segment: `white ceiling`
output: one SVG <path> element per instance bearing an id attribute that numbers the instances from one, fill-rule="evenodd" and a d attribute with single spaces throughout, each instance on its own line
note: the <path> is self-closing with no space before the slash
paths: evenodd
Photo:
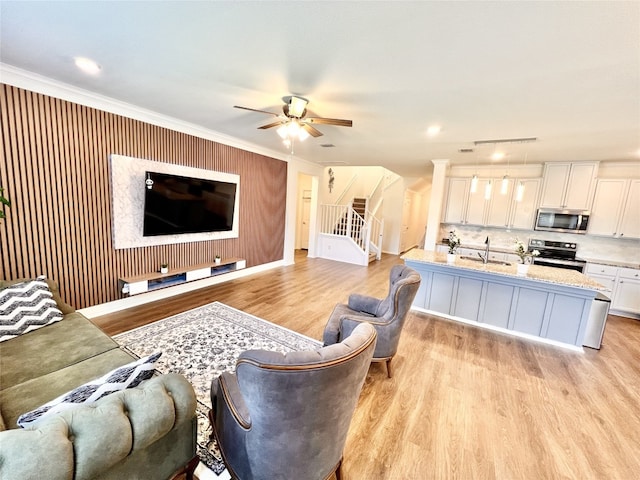
<path id="1" fill-rule="evenodd" d="M 489 145 L 464 154 L 457 150 L 472 147 L 475 140 L 538 137 L 538 142 L 505 144 L 511 164 L 527 161 L 638 160 L 640 149 L 640 2 L 300 2 L 19 2 L 0 0 L 0 62 L 213 130 L 272 150 L 285 151 L 275 131 L 256 128 L 271 121 L 271 116 L 231 108 L 236 104 L 279 113 L 284 95 L 296 94 L 309 98 L 311 115 L 354 120 L 353 128 L 320 125 L 324 136 L 295 145 L 295 155 L 321 164 L 382 165 L 402 175 L 419 176 L 430 170 L 432 158 L 449 158 L 454 165 L 484 162 L 496 146 Z M 88 56 L 103 66 L 99 76 L 84 75 L 73 65 L 74 56 Z M 430 139 L 425 132 L 431 124 L 442 125 L 442 134 Z"/>

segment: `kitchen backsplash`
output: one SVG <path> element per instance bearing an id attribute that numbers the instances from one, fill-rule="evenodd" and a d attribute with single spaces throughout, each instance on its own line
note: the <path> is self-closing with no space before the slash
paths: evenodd
<path id="1" fill-rule="evenodd" d="M 491 248 L 510 251 L 514 249 L 514 241 L 516 237 L 526 243 L 532 238 L 547 240 L 570 242 L 578 245 L 577 257 L 592 260 L 598 260 L 629 263 L 640 263 L 640 239 L 620 239 L 586 235 L 566 234 L 550 232 L 515 230 L 509 231 L 505 229 L 482 227 L 441 224 L 439 239 L 447 238 L 450 230 L 455 229 L 461 239 L 463 246 L 476 246 L 484 249 L 484 241 L 489 235 Z"/>

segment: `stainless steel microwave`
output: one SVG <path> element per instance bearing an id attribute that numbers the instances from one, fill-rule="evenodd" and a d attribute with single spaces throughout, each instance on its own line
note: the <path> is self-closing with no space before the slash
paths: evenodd
<path id="1" fill-rule="evenodd" d="M 539 209 L 537 213 L 535 225 L 534 229 L 541 231 L 548 231 L 579 234 L 586 234 L 587 230 L 590 212 L 581 210 L 551 209 Z"/>

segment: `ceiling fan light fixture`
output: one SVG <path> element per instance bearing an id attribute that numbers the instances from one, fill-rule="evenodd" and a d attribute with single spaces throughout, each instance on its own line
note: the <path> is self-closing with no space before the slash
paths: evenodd
<path id="1" fill-rule="evenodd" d="M 288 136 L 288 128 L 287 124 L 282 124 L 276 131 L 277 133 L 283 140 L 287 138 Z"/>
<path id="2" fill-rule="evenodd" d="M 310 135 L 304 128 L 300 128 L 298 134 L 298 139 L 301 141 L 303 141 L 307 139 Z"/>
<path id="3" fill-rule="evenodd" d="M 294 137 L 298 136 L 301 129 L 300 124 L 296 121 L 290 121 L 287 126 L 288 134 L 290 137 Z"/>
<path id="4" fill-rule="evenodd" d="M 289 115 L 298 118 L 302 117 L 307 105 L 308 101 L 302 98 L 298 97 L 292 96 L 290 100 L 289 107 Z"/>

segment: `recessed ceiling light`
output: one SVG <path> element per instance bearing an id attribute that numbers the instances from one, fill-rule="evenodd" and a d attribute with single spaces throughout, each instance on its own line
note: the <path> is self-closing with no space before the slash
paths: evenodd
<path id="1" fill-rule="evenodd" d="M 433 125 L 427 128 L 427 135 L 430 136 L 434 136 L 440 133 L 441 131 L 441 126 L 437 125 Z"/>
<path id="2" fill-rule="evenodd" d="M 101 66 L 94 61 L 85 57 L 75 57 L 74 60 L 76 66 L 84 72 L 91 75 L 97 75 L 101 70 Z"/>
<path id="3" fill-rule="evenodd" d="M 501 152 L 495 152 L 491 155 L 491 159 L 495 161 L 497 161 L 502 159 L 505 157 L 505 153 Z"/>

